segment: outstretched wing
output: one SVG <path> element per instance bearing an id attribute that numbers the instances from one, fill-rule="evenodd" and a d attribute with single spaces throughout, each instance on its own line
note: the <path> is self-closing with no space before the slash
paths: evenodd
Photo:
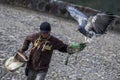
<path id="1" fill-rule="evenodd" d="M 98 23 L 97 19 L 95 22 L 96 25 L 94 26 L 96 26 L 95 29 L 98 34 L 102 34 L 105 33 L 106 30 L 110 23 L 114 20 L 114 16 L 112 15 L 108 15 L 110 14 L 102 13 L 104 14 L 99 14 L 97 15 L 101 17 L 102 18 L 98 20 L 100 21 L 101 19 L 101 23 Z"/>
<path id="2" fill-rule="evenodd" d="M 79 26 L 85 26 L 87 23 L 88 17 L 84 14 L 75 8 L 71 6 L 67 6 L 66 10 L 67 8 L 67 10 L 70 14 L 79 24 Z"/>
<path id="3" fill-rule="evenodd" d="M 105 13 L 98 13 L 94 16 L 91 19 L 89 18 L 88 23 L 87 23 L 86 28 L 89 28 L 89 30 L 93 31 L 95 34 L 104 34 L 109 24 L 112 22 L 113 19 L 114 19 L 113 15 L 110 15 Z M 88 24 L 89 24 L 89 25 Z M 90 28 L 91 28 L 91 29 Z"/>
<path id="4" fill-rule="evenodd" d="M 74 19 L 79 23 L 78 30 L 81 34 L 82 33 L 84 36 L 91 38 L 93 34 L 90 34 L 89 31 L 88 32 L 85 28 L 87 24 L 88 20 L 88 17 L 84 14 L 75 8 L 71 6 L 67 6 L 66 10 L 67 8 L 67 10 Z"/>

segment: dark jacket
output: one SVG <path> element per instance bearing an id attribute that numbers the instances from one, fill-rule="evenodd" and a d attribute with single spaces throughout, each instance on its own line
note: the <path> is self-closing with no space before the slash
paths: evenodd
<path id="1" fill-rule="evenodd" d="M 63 42 L 51 35 L 47 40 L 46 42 L 46 39 L 41 39 L 40 42 L 40 46 L 38 48 L 33 48 L 31 51 L 29 57 L 29 59 L 28 64 L 27 64 L 30 69 L 37 71 L 48 71 L 50 60 L 51 62 L 51 58 L 53 51 L 54 50 L 58 50 L 62 52 L 67 52 L 67 47 L 69 46 L 63 43 Z M 22 49 L 20 50 L 23 54 L 28 48 L 30 43 L 32 42 L 33 46 L 34 47 L 35 44 L 34 44 L 36 40 L 40 37 L 40 33 L 37 33 L 30 35 L 26 37 L 25 41 L 24 41 Z M 46 44 L 46 47 L 45 45 L 43 52 L 42 49 L 44 44 Z"/>

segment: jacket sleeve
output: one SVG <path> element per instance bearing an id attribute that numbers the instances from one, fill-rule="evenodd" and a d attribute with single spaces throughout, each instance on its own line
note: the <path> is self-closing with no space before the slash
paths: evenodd
<path id="1" fill-rule="evenodd" d="M 29 37 L 28 35 L 24 41 L 22 48 L 18 50 L 17 54 L 15 55 L 15 59 L 20 60 L 18 61 L 22 62 L 28 59 L 26 55 L 24 54 L 25 52 L 28 48 L 31 41 L 30 35 Z M 24 56 L 24 58 L 19 55 L 20 54 Z"/>
<path id="2" fill-rule="evenodd" d="M 29 47 L 29 45 L 32 41 L 32 36 L 27 36 L 25 39 L 22 47 L 19 51 L 22 53 L 24 53 Z"/>
<path id="3" fill-rule="evenodd" d="M 68 45 L 64 43 L 60 40 L 56 38 L 54 42 L 55 42 L 54 49 L 55 49 L 61 52 L 67 52 L 67 49 Z"/>

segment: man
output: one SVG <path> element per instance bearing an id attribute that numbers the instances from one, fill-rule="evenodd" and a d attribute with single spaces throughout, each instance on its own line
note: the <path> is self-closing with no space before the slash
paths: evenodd
<path id="1" fill-rule="evenodd" d="M 79 48 L 75 46 L 77 45 L 71 47 L 67 46 L 69 45 L 65 44 L 61 41 L 55 37 L 50 34 L 51 30 L 51 25 L 47 22 L 43 22 L 40 26 L 40 31 L 41 32 L 37 33 L 27 36 L 23 44 L 23 46 L 19 51 L 19 53 L 22 53 L 23 55 L 28 48 L 30 43 L 34 44 L 33 45 L 32 49 L 31 47 L 31 52 L 29 56 L 29 59 L 27 63 L 26 72 L 27 76 L 27 80 L 44 80 L 48 70 L 49 66 L 49 65 L 53 51 L 54 50 L 58 50 L 62 52 L 66 52 L 64 53 L 68 52 L 70 54 L 74 53 L 72 51 L 68 51 L 70 47 L 72 49 L 75 48 Z M 84 47 L 83 48 L 84 50 Z"/>

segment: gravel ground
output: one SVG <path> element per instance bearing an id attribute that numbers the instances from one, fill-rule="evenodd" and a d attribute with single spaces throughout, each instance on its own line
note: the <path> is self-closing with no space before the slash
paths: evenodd
<path id="1" fill-rule="evenodd" d="M 9 6 L 0 4 L 0 80 L 26 80 L 26 76 L 24 74 L 24 67 L 20 68 L 19 71 L 15 72 L 10 72 L 6 70 L 3 64 L 4 60 L 11 56 L 15 54 L 16 51 L 22 47 L 22 45 L 23 41 L 28 34 L 31 34 L 39 31 L 39 26 L 41 22 L 47 21 L 51 23 L 52 27 L 52 34 L 62 40 L 67 44 L 71 43 L 69 42 L 74 42 L 79 43 L 84 41 L 84 37 L 78 32 L 76 32 L 76 29 L 77 23 L 73 21 L 54 16 L 49 14 L 37 12 L 22 8 Z M 48 73 L 46 77 L 46 80 L 120 80 L 120 35 L 117 33 L 108 30 L 107 34 L 104 35 L 100 37 L 96 38 L 82 51 L 78 53 L 71 55 L 68 65 L 65 65 L 65 60 L 68 54 L 55 51 L 54 52 Z M 29 56 L 29 51 L 28 54 Z"/>

